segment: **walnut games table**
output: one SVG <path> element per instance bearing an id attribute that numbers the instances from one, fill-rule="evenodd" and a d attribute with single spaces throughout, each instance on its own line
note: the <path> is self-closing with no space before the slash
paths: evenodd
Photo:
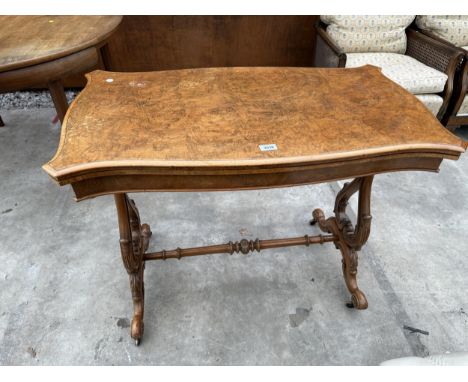
<path id="1" fill-rule="evenodd" d="M 43 169 L 61 185 L 71 184 L 78 200 L 114 193 L 119 224 L 121 253 L 124 265 L 129 275 L 134 311 L 130 336 L 139 344 L 143 331 L 144 293 L 143 273 L 146 260 L 162 260 L 217 253 L 247 253 L 275 247 L 332 243 L 341 251 L 344 278 L 355 308 L 364 309 L 369 305 L 356 280 L 358 261 L 357 251 L 367 242 L 371 227 L 370 199 L 373 176 L 380 173 L 408 170 L 438 171 L 442 159 L 457 159 L 468 146 L 444 128 L 415 97 L 387 78 L 376 67 L 366 66 L 352 69 L 298 68 L 217 68 L 138 73 L 118 73 L 95 71 L 88 75 L 88 84 L 67 112 L 57 153 Z M 332 181 L 355 177 L 337 194 L 333 217 L 325 218 L 321 209 L 314 209 L 311 223 L 319 226 L 323 235 L 264 240 L 247 240 L 203 247 L 147 252 L 151 231 L 149 225 L 141 223 L 136 204 L 127 196 L 128 192 L 239 190 L 292 186 Z M 346 214 L 347 201 L 357 191 L 359 196 L 357 221 L 354 226 Z"/>

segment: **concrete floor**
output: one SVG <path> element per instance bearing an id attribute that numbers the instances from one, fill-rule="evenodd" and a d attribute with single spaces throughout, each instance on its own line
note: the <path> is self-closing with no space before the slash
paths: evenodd
<path id="1" fill-rule="evenodd" d="M 339 252 L 331 245 L 277 249 L 245 256 L 217 255 L 146 264 L 146 291 L 145 334 L 141 347 L 135 347 L 128 336 L 132 310 L 128 279 L 120 259 L 116 216 L 111 195 L 75 204 L 70 188 L 58 188 L 40 167 L 54 155 L 59 139 L 59 127 L 51 125 L 53 109 L 27 111 L 13 110 L 0 112 L 7 125 L 0 131 L 0 365 L 15 365 L 375 365 L 390 358 L 468 351 L 468 155 L 457 162 L 445 161 L 439 174 L 421 172 L 385 174 L 375 177 L 373 198 L 373 228 L 369 242 L 361 252 L 358 280 L 370 303 L 366 312 L 345 308 L 349 296 L 342 277 Z M 329 215 L 339 184 L 334 183 L 291 188 L 246 192 L 133 194 L 144 221 L 151 224 L 154 233 L 150 250 L 226 242 L 230 240 L 295 236 L 317 232 L 307 224 L 313 207 L 322 207 Z M 404 330 L 404 325 L 428 331 L 427 335 Z"/>

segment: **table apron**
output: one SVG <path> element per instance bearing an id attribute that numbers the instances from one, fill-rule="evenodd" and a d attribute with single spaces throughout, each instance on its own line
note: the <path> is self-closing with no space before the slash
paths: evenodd
<path id="1" fill-rule="evenodd" d="M 225 174 L 195 175 L 159 175 L 142 173 L 138 174 L 106 175 L 74 181 L 72 185 L 77 201 L 102 195 L 126 192 L 187 192 L 210 191 L 228 191 L 285 187 L 319 183 L 372 175 L 384 172 L 419 170 L 437 172 L 443 158 L 437 157 L 419 157 L 410 158 L 406 157 L 368 161 L 350 162 L 337 167 L 327 166 L 287 172 L 254 173 L 248 174 Z"/>
<path id="2" fill-rule="evenodd" d="M 63 78 L 73 74 L 83 73 L 96 67 L 99 61 L 98 50 L 94 47 L 92 47 L 73 54 L 48 62 L 27 67 L 4 72 L 0 72 L 0 92 L 15 91 L 39 85 L 44 85 L 51 81 Z"/>

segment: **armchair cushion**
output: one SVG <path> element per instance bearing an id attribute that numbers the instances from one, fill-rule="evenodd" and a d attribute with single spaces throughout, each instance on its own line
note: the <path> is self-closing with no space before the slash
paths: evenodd
<path id="1" fill-rule="evenodd" d="M 413 94 L 428 94 L 439 93 L 443 91 L 448 77 L 447 75 L 424 64 L 409 56 L 393 53 L 349 53 L 347 56 L 346 67 L 356 67 L 370 64 L 382 68 L 382 73 L 389 78 Z"/>
<path id="2" fill-rule="evenodd" d="M 461 105 L 459 110 L 457 114 L 457 116 L 462 116 L 460 115 L 467 116 L 468 114 L 468 95 L 465 95 L 462 105 Z"/>
<path id="3" fill-rule="evenodd" d="M 434 94 L 424 94 L 422 95 L 416 95 L 415 97 L 419 99 L 432 113 L 432 114 L 437 115 L 443 103 L 443 99 L 441 96 Z"/>
<path id="4" fill-rule="evenodd" d="M 459 47 L 468 45 L 468 15 L 461 16 L 451 15 L 425 15 L 423 16 L 417 16 L 416 23 L 420 29 L 429 31 Z"/>
<path id="5" fill-rule="evenodd" d="M 345 53 L 374 52 L 385 52 L 404 53 L 406 49 L 406 37 L 405 30 L 412 22 L 415 16 L 364 16 L 322 15 L 321 20 L 328 25 L 326 31 L 335 42 Z"/>

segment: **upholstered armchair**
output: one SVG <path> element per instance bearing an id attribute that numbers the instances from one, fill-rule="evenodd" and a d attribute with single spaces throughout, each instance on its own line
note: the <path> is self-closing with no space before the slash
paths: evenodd
<path id="1" fill-rule="evenodd" d="M 416 96 L 438 119 L 442 120 L 448 108 L 453 91 L 455 73 L 457 68 L 463 60 L 463 54 L 455 47 L 450 46 L 409 28 L 414 20 L 414 16 L 322 16 L 317 26 L 317 39 L 315 61 L 315 66 L 322 67 L 356 67 L 368 64 L 380 67 L 383 74 Z"/>
<path id="2" fill-rule="evenodd" d="M 452 100 L 443 119 L 443 123 L 452 128 L 462 125 L 468 125 L 468 30 L 468 16 L 440 16 L 442 15 L 433 16 L 425 15 L 416 17 L 416 25 L 419 31 L 434 39 L 446 44 L 460 48 L 462 50 L 465 57 L 464 61 L 457 72 Z"/>

